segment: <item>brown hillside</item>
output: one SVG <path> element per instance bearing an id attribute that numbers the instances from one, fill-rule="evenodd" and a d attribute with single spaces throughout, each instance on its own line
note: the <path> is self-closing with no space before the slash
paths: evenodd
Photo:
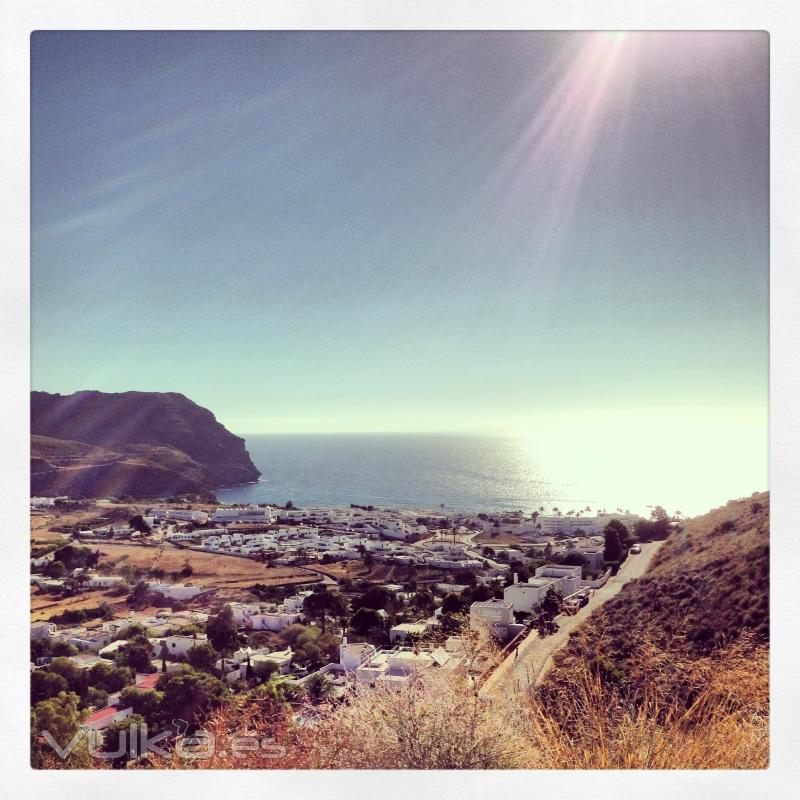
<path id="1" fill-rule="evenodd" d="M 31 391 L 31 490 L 33 494 L 84 496 L 165 496 L 189 492 L 201 493 L 221 485 L 253 481 L 260 475 L 249 457 L 243 440 L 227 431 L 210 412 L 177 393 L 124 392 L 115 394 L 88 391 L 66 396 Z"/>
<path id="2" fill-rule="evenodd" d="M 696 689 L 694 671 L 687 666 L 698 660 L 719 658 L 721 664 L 729 648 L 739 640 L 754 653 L 766 648 L 769 636 L 769 493 L 763 493 L 737 501 L 686 522 L 681 530 L 670 535 L 645 577 L 630 583 L 574 634 L 556 660 L 556 665 L 541 690 L 542 699 L 554 698 L 571 683 L 575 670 L 589 665 L 627 696 L 638 694 L 642 685 L 656 678 L 663 687 L 691 699 Z"/>

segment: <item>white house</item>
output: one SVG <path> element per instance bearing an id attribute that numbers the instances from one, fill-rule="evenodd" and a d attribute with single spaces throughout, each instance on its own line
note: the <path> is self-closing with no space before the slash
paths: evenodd
<path id="1" fill-rule="evenodd" d="M 413 636 L 418 637 L 423 635 L 429 630 L 429 624 L 424 623 L 402 623 L 394 626 L 390 629 L 389 636 L 391 643 L 402 642 L 409 636 Z"/>
<path id="2" fill-rule="evenodd" d="M 604 565 L 604 552 L 603 548 L 591 547 L 580 547 L 573 551 L 583 556 L 590 570 L 595 570 L 601 569 Z"/>
<path id="3" fill-rule="evenodd" d="M 519 612 L 530 613 L 543 602 L 547 593 L 551 588 L 559 592 L 562 597 L 566 597 L 581 588 L 582 583 L 581 578 L 582 568 L 578 566 L 554 565 L 546 565 L 536 570 L 534 576 L 524 583 L 520 583 L 515 572 L 513 584 L 505 588 L 503 600 L 513 606 L 513 610 Z"/>
<path id="4" fill-rule="evenodd" d="M 280 651 L 270 652 L 266 649 L 251 650 L 250 648 L 244 648 L 236 652 L 240 655 L 238 661 L 234 653 L 234 661 L 238 668 L 238 673 L 236 677 L 244 679 L 247 674 L 247 664 L 249 659 L 251 669 L 257 674 L 268 663 L 276 664 L 278 674 L 288 674 L 294 652 L 290 648 Z M 216 664 L 220 666 L 220 660 Z"/>
<path id="5" fill-rule="evenodd" d="M 195 634 L 191 635 L 175 635 L 163 637 L 149 638 L 152 648 L 152 653 L 153 657 L 160 658 L 162 654 L 162 648 L 166 643 L 166 648 L 167 656 L 174 659 L 180 656 L 185 656 L 193 646 L 207 642 L 207 638 L 206 634 Z"/>
<path id="6" fill-rule="evenodd" d="M 118 576 L 105 576 L 97 574 L 92 574 L 87 582 L 87 586 L 93 588 L 110 588 L 120 583 L 122 579 Z"/>
<path id="7" fill-rule="evenodd" d="M 268 507 L 249 506 L 244 508 L 216 508 L 210 517 L 213 522 L 230 522 L 253 523 L 270 524 L 276 517 L 275 509 Z"/>
<path id="8" fill-rule="evenodd" d="M 103 658 L 113 659 L 117 651 L 128 643 L 128 641 L 123 639 L 124 640 L 115 640 L 103 647 L 98 651 L 98 655 Z"/>
<path id="9" fill-rule="evenodd" d="M 493 630 L 499 628 L 507 629 L 514 621 L 512 604 L 505 600 L 495 598 L 480 602 L 473 602 L 470 607 L 470 630 L 482 630 L 486 629 Z"/>
<path id="10" fill-rule="evenodd" d="M 204 591 L 203 587 L 180 584 L 158 583 L 148 583 L 148 587 L 150 591 L 159 593 L 172 599 L 183 600 L 191 599 Z"/>
<path id="11" fill-rule="evenodd" d="M 49 638 L 56 633 L 57 627 L 54 623 L 44 621 L 31 623 L 30 630 L 30 639 L 42 639 Z"/>
<path id="12" fill-rule="evenodd" d="M 339 663 L 344 670 L 348 672 L 354 671 L 363 663 L 374 655 L 377 651 L 376 647 L 367 643 L 348 643 L 347 637 L 343 637 L 342 642 L 339 648 Z"/>
<path id="13" fill-rule="evenodd" d="M 248 619 L 249 626 L 254 630 L 259 630 L 280 631 L 292 624 L 303 620 L 303 614 L 299 612 L 289 612 L 277 610 L 277 611 L 258 613 L 250 615 Z"/>

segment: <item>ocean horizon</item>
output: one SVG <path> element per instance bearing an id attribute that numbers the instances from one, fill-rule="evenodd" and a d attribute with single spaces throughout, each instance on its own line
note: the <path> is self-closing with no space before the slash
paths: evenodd
<path id="1" fill-rule="evenodd" d="M 258 482 L 217 489 L 216 494 L 221 502 L 285 504 L 289 500 L 298 507 L 366 505 L 423 510 L 474 511 L 529 511 L 557 507 L 563 512 L 570 510 L 624 509 L 647 515 L 651 506 L 662 505 L 670 512 L 701 513 L 732 498 L 729 487 L 717 487 L 711 480 L 699 483 L 689 467 L 679 480 L 667 484 L 656 467 L 632 458 L 628 469 L 610 473 L 604 466 L 603 454 L 587 450 L 571 458 L 568 445 L 561 449 L 556 442 L 513 435 L 425 433 L 305 433 L 301 434 L 253 434 L 244 436 L 250 456 L 262 474 Z M 755 478 L 752 486 L 741 483 L 741 497 L 763 488 Z"/>

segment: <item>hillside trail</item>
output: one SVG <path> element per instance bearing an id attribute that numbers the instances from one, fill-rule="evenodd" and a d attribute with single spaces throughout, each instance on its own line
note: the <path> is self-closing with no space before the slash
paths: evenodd
<path id="1" fill-rule="evenodd" d="M 664 542 L 658 541 L 643 544 L 641 554 L 629 555 L 616 576 L 612 577 L 602 588 L 595 590 L 589 603 L 572 616 L 561 614 L 556 619 L 560 629 L 555 633 L 542 638 L 535 630 L 498 666 L 479 690 L 479 696 L 488 698 L 501 694 L 505 695 L 522 693 L 541 682 L 551 667 L 554 655 L 567 641 L 570 635 L 606 602 L 619 593 L 626 583 L 642 576 L 647 570 L 654 557 Z"/>

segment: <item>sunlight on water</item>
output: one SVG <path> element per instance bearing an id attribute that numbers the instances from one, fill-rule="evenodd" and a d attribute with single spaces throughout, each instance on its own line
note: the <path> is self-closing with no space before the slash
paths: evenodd
<path id="1" fill-rule="evenodd" d="M 730 499 L 767 489 L 766 427 L 758 417 L 739 413 L 700 413 L 692 411 L 649 414 L 632 412 L 552 417 L 537 432 L 511 436 L 487 436 L 418 434 L 258 435 L 245 437 L 251 456 L 263 474 L 259 483 L 218 491 L 219 498 L 226 502 L 293 502 L 298 505 L 347 505 L 354 503 L 431 509 L 440 508 L 471 510 L 552 509 L 621 508 L 644 513 L 654 504 L 687 514 L 701 513 Z"/>

